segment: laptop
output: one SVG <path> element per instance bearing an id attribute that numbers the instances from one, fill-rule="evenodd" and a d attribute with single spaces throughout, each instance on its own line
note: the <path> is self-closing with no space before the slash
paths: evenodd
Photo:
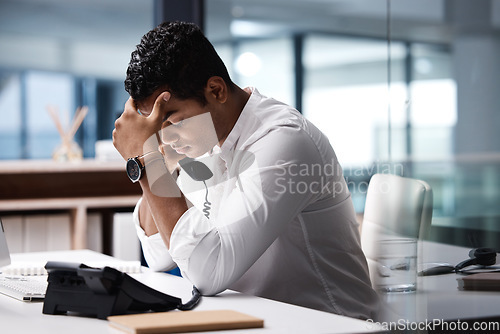
<path id="1" fill-rule="evenodd" d="M 34 276 L 8 275 L 3 273 L 2 268 L 12 263 L 11 260 L 4 229 L 1 219 L 0 220 L 0 294 L 6 295 L 13 298 L 24 301 L 32 301 L 43 300 L 45 296 L 45 292 L 47 288 L 47 276 Z"/>

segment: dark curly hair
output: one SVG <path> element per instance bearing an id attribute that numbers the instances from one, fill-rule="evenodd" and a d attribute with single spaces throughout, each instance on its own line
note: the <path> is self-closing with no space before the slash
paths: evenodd
<path id="1" fill-rule="evenodd" d="M 232 91 L 233 85 L 225 65 L 216 52 L 213 46 L 194 23 L 177 22 L 164 22 L 143 36 L 140 43 L 132 53 L 127 72 L 125 83 L 125 89 L 135 101 L 140 101 L 148 97 L 156 90 L 161 87 L 165 87 L 174 96 L 179 99 L 195 99 L 203 105 L 207 103 L 204 94 L 204 89 L 209 78 L 213 76 L 220 76 Z"/>

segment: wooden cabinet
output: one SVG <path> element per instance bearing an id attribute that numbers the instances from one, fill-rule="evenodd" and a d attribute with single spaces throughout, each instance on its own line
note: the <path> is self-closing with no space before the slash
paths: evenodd
<path id="1" fill-rule="evenodd" d="M 87 209 L 104 209 L 133 208 L 141 194 L 140 185 L 131 183 L 126 174 L 124 161 L 99 161 L 92 159 L 85 159 L 80 162 L 58 162 L 50 160 L 22 160 L 0 161 L 0 213 L 13 212 L 25 212 L 47 210 L 66 210 L 70 212 L 72 224 L 72 249 L 82 249 L 86 247 Z"/>

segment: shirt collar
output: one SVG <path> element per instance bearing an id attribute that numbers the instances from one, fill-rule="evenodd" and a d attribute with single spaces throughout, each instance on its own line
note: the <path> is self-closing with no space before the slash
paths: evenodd
<path id="1" fill-rule="evenodd" d="M 233 128 L 226 139 L 223 144 L 220 148 L 220 157 L 227 163 L 229 163 L 235 149 L 237 149 L 238 144 L 244 141 L 250 134 L 254 132 L 253 126 L 250 125 L 254 123 L 252 119 L 254 109 L 260 99 L 260 95 L 257 89 L 253 87 L 247 87 L 251 90 L 251 94 L 249 98 L 237 120 Z"/>

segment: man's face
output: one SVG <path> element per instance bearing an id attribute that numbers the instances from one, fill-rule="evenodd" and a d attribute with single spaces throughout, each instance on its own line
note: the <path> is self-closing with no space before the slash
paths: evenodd
<path id="1" fill-rule="evenodd" d="M 168 145 L 178 154 L 184 155 L 193 158 L 199 157 L 212 149 L 218 142 L 210 111 L 211 109 L 210 105 L 203 106 L 197 101 L 192 99 L 186 100 L 180 100 L 172 96 L 166 104 L 165 116 L 162 125 L 160 136 L 163 145 Z M 137 107 L 142 115 L 147 116 L 152 112 L 155 100 L 162 91 L 157 91 L 143 101 L 137 103 Z"/>

